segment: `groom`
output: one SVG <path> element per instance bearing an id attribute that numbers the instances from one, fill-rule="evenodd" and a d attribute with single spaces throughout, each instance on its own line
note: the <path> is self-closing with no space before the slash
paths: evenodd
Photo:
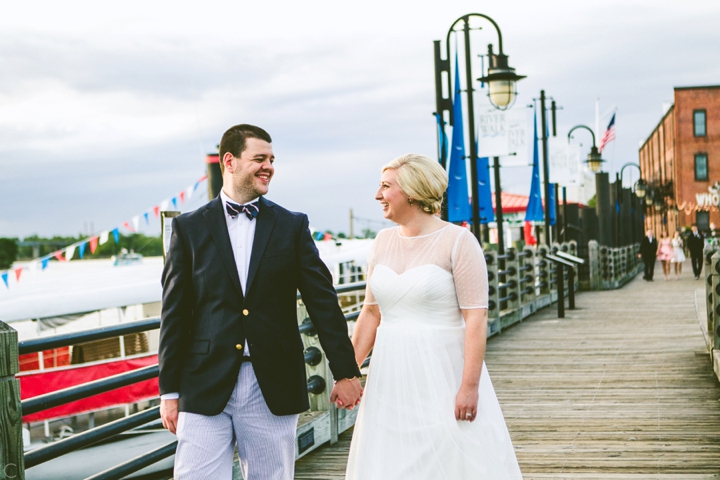
<path id="1" fill-rule="evenodd" d="M 272 140 L 267 132 L 253 125 L 236 125 L 222 136 L 219 155 L 223 181 L 221 194 L 205 206 L 174 218 L 169 251 L 162 277 L 163 301 L 159 351 L 161 414 L 163 425 L 178 436 L 178 445 L 175 460 L 174 479 L 231 479 L 233 450 L 237 446 L 244 480 L 292 480 L 294 472 L 295 442 L 298 414 L 309 408 L 302 343 L 296 319 L 296 295 L 299 290 L 321 341 L 336 383 L 330 398 L 351 409 L 363 394 L 353 350 L 328 270 L 320 259 L 309 230 L 307 215 L 289 211 L 263 198 L 274 174 Z"/>

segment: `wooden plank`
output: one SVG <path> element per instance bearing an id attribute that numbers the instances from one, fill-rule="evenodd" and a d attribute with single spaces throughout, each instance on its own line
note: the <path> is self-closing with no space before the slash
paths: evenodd
<path id="1" fill-rule="evenodd" d="M 702 331 L 698 326 L 698 313 L 705 315 L 704 305 L 696 306 L 695 289 L 704 289 L 704 284 L 686 273 L 682 280 L 663 282 L 661 273 L 652 284 L 637 278 L 618 291 L 582 292 L 577 297 L 578 310 L 566 310 L 566 318 L 557 320 L 555 307 L 545 309 L 489 339 L 486 361 L 526 480 L 541 479 L 720 480 L 720 388 Z M 318 449 L 297 461 L 296 479 L 343 479 L 352 429 L 340 435 L 338 444 Z"/>
<path id="2" fill-rule="evenodd" d="M 4 322 L 0 321 L 0 480 L 11 479 L 25 479 L 24 466 L 22 432 L 22 418 L 20 402 L 20 387 L 19 382 L 14 375 L 19 372 L 18 357 L 17 332 Z"/>

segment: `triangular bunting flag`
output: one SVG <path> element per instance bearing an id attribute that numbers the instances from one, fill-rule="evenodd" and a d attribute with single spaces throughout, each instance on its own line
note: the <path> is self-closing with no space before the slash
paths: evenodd
<path id="1" fill-rule="evenodd" d="M 112 230 L 112 232 L 113 236 L 116 243 L 117 244 L 119 244 L 119 232 L 118 228 L 116 228 Z"/>
<path id="2" fill-rule="evenodd" d="M 195 187 L 191 185 L 186 190 L 186 194 L 188 202 L 189 201 L 194 193 Z"/>
<path id="3" fill-rule="evenodd" d="M 198 187 L 200 182 L 199 181 L 195 183 L 193 187 L 193 193 Z"/>
<path id="4" fill-rule="evenodd" d="M 22 267 L 18 267 L 20 268 L 16 268 L 15 271 L 16 281 L 19 282 L 23 269 Z"/>
<path id="5" fill-rule="evenodd" d="M 145 219 L 146 225 L 149 225 L 149 212 L 145 212 L 143 215 L 144 219 Z"/>
<path id="6" fill-rule="evenodd" d="M 133 227 L 136 232 L 139 230 L 139 216 L 135 216 L 131 219 L 132 221 Z"/>
<path id="7" fill-rule="evenodd" d="M 97 248 L 98 244 L 98 238 L 99 237 L 95 236 L 89 239 L 91 253 L 94 254 Z"/>
<path id="8" fill-rule="evenodd" d="M 45 258 L 41 260 L 42 271 L 43 270 L 45 270 L 47 268 L 50 258 Z"/>
<path id="9" fill-rule="evenodd" d="M 132 232 L 136 232 L 136 230 L 132 227 L 128 221 L 127 221 L 122 224 L 123 228 L 124 227 Z"/>
<path id="10" fill-rule="evenodd" d="M 153 206 L 153 211 L 156 218 L 160 217 L 159 216 L 160 206 L 155 206 L 154 208 Z"/>
<path id="11" fill-rule="evenodd" d="M 208 178 L 207 175 L 203 175 L 198 181 L 198 183 L 199 183 L 207 179 Z"/>
<path id="12" fill-rule="evenodd" d="M 28 269 L 33 273 L 37 271 L 38 265 L 38 261 L 31 261 L 27 266 Z"/>
<path id="13" fill-rule="evenodd" d="M 63 251 L 60 250 L 53 253 L 54 257 L 59 261 L 66 261 L 66 260 L 63 256 Z"/>
<path id="14" fill-rule="evenodd" d="M 163 200 L 161 203 L 160 207 L 160 211 L 168 211 L 170 200 Z"/>
<path id="15" fill-rule="evenodd" d="M 78 246 L 78 250 L 79 258 L 82 259 L 84 258 L 84 253 L 86 249 L 87 243 L 88 242 L 83 242 Z"/>
<path id="16" fill-rule="evenodd" d="M 69 261 L 70 260 L 71 260 L 74 254 L 76 247 L 75 245 L 70 245 L 72 246 L 67 247 L 66 252 L 65 259 Z"/>
<path id="17" fill-rule="evenodd" d="M 108 241 L 109 237 L 109 231 L 102 231 L 99 237 L 99 245 L 102 245 Z"/>
<path id="18" fill-rule="evenodd" d="M 185 191 L 181 191 L 179 194 L 179 198 L 180 198 L 182 204 L 186 203 L 185 202 Z"/>
<path id="19" fill-rule="evenodd" d="M 5 272 L 1 274 L 2 279 L 4 282 L 7 288 L 9 288 L 8 277 L 8 272 Z"/>
<path id="20" fill-rule="evenodd" d="M 175 197 L 174 196 L 171 200 L 174 209 L 177 210 L 177 198 Z"/>

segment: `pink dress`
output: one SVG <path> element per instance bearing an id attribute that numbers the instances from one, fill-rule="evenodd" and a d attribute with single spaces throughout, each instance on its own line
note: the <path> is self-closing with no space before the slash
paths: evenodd
<path id="1" fill-rule="evenodd" d="M 663 261 L 671 261 L 674 257 L 674 250 L 672 244 L 672 240 L 669 238 L 664 238 L 659 240 L 659 251 L 657 259 Z"/>

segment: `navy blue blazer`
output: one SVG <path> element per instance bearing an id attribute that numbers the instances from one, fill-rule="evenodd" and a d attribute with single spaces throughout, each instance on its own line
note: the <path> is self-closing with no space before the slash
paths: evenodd
<path id="1" fill-rule="evenodd" d="M 261 197 L 245 295 L 242 291 L 228 233 L 222 202 L 219 197 L 195 211 L 173 218 L 171 242 L 162 275 L 163 297 L 159 350 L 159 377 L 160 393 L 180 392 L 179 411 L 210 415 L 219 414 L 227 404 L 237 380 L 246 339 L 259 386 L 270 410 L 276 415 L 296 414 L 309 409 L 303 349 L 296 316 L 296 297 L 299 289 L 336 379 L 360 376 L 353 349 L 328 269 L 320 258 L 308 227 L 308 217 L 304 214 L 291 212 Z"/>

